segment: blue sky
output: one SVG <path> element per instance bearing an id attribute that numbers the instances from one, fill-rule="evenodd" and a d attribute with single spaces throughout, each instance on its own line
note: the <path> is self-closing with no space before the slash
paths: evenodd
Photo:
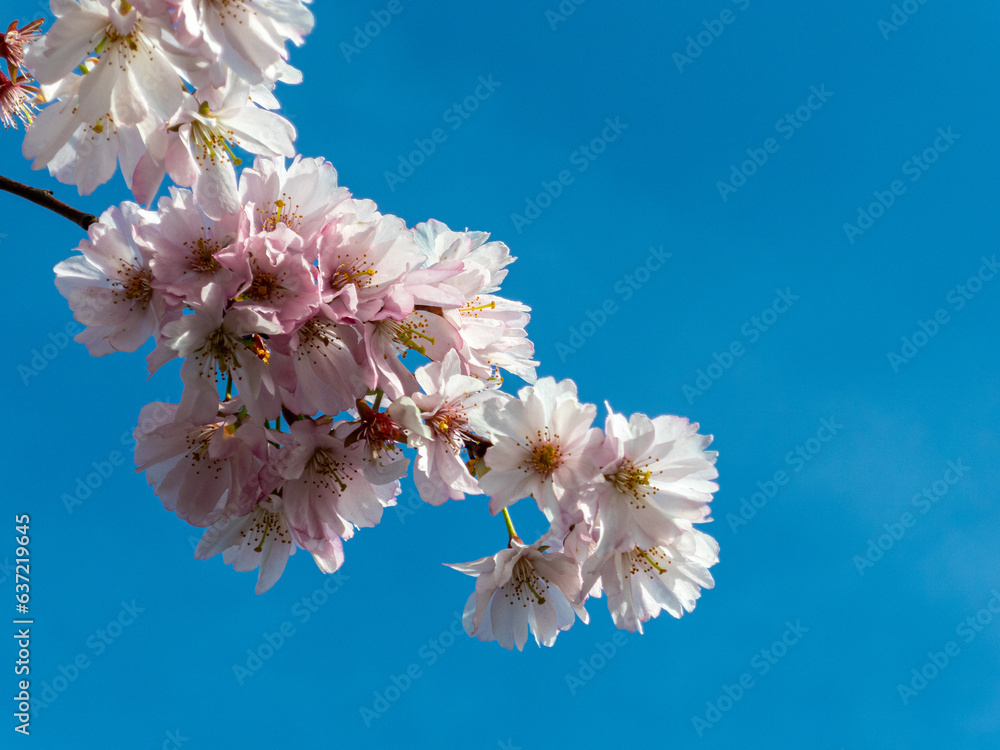
<path id="1" fill-rule="evenodd" d="M 506 543 L 506 531 L 480 499 L 411 511 L 412 484 L 379 526 L 349 541 L 341 575 L 324 577 L 303 553 L 267 595 L 253 595 L 253 577 L 192 557 L 192 530 L 166 512 L 131 466 L 129 433 L 144 403 L 179 397 L 177 370 L 166 367 L 148 382 L 141 354 L 94 359 L 61 337 L 72 315 L 52 284 L 52 265 L 69 256 L 82 234 L 68 222 L 7 195 L 0 242 L 13 296 L 6 344 L 8 540 L 0 561 L 13 561 L 14 514 L 31 514 L 32 685 L 65 688 L 35 716 L 27 747 L 241 747 L 586 748 L 635 741 L 689 748 L 995 748 L 1000 731 L 1000 617 L 1000 569 L 996 548 L 1000 392 L 997 176 L 1000 172 L 997 40 L 1000 10 L 994 3 L 844 3 L 770 6 L 757 0 L 615 4 L 597 1 L 503 5 L 356 1 L 319 4 L 316 31 L 291 55 L 306 81 L 278 90 L 304 155 L 329 158 L 350 190 L 413 224 L 428 218 L 492 233 L 517 255 L 503 292 L 530 305 L 541 374 L 574 378 L 582 399 L 627 412 L 684 414 L 715 436 L 720 476 L 710 531 L 722 545 L 715 585 L 681 621 L 661 615 L 640 637 L 615 631 L 603 599 L 551 648 L 514 653 L 452 633 L 473 581 L 441 565 L 491 554 Z M 20 159 L 20 130 L 1 138 L 3 174 L 57 190 L 57 196 L 95 213 L 128 197 L 120 178 L 83 199 Z M 539 514 L 520 503 L 511 512 L 523 536 L 543 530 Z M 27 20 L 39 12 L 34 3 L 2 1 L 3 14 Z M 102 468 L 99 486 L 78 504 L 65 500 Z M 391 21 L 360 46 L 372 16 Z"/>

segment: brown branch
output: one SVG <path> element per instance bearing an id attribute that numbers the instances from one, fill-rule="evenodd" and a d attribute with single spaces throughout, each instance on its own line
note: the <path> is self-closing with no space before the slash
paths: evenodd
<path id="1" fill-rule="evenodd" d="M 71 221 L 85 230 L 98 221 L 97 217 L 74 208 L 54 198 L 51 191 L 31 187 L 4 177 L 0 175 L 0 189 L 26 199 L 42 207 L 50 210 Z"/>

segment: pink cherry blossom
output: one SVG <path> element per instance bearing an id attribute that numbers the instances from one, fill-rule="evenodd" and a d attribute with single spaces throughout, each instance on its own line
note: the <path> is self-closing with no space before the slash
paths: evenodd
<path id="1" fill-rule="evenodd" d="M 372 201 L 349 198 L 337 206 L 337 216 L 323 230 L 318 239 L 319 259 L 322 298 L 339 320 L 362 322 L 390 317 L 399 321 L 412 311 L 412 303 L 407 305 L 410 295 L 393 299 L 393 291 L 402 291 L 402 280 L 409 268 L 419 263 L 420 257 L 412 234 L 398 217 L 380 214 Z"/>
<path id="2" fill-rule="evenodd" d="M 280 498 L 270 496 L 256 505 L 250 513 L 241 517 L 233 516 L 222 519 L 205 531 L 195 551 L 195 559 L 207 559 L 221 552 L 225 562 L 239 572 L 258 570 L 258 579 L 255 591 L 258 595 L 264 593 L 274 585 L 283 573 L 290 555 L 294 554 L 296 546 L 283 511 Z"/>
<path id="3" fill-rule="evenodd" d="M 422 392 L 413 394 L 409 400 L 417 407 L 418 424 L 399 419 L 409 430 L 409 444 L 419 452 L 414 467 L 414 481 L 422 499 L 436 506 L 450 499 L 463 500 L 466 494 L 480 494 L 479 484 L 467 467 L 461 455 L 468 441 L 476 441 L 486 431 L 482 416 L 484 405 L 491 400 L 504 397 L 489 382 L 462 374 L 458 352 L 450 350 L 443 362 L 424 365 L 416 371 L 416 378 Z M 397 401 L 388 411 L 394 414 L 401 402 Z"/>
<path id="4" fill-rule="evenodd" d="M 55 268 L 57 288 L 69 302 L 77 320 L 88 327 L 75 340 L 86 344 L 92 356 L 102 356 L 115 351 L 136 351 L 151 336 L 166 317 L 169 300 L 153 288 L 149 258 L 144 247 L 137 243 L 134 232 L 137 225 L 151 217 L 135 204 L 125 202 L 118 208 L 110 207 L 88 231 L 89 240 L 84 240 L 78 248 L 82 254 L 59 263 Z"/>
<path id="5" fill-rule="evenodd" d="M 351 196 L 347 189 L 337 185 L 338 175 L 332 164 L 320 158 L 305 158 L 297 156 L 286 168 L 284 158 L 257 157 L 252 167 L 242 170 L 239 183 L 239 196 L 243 205 L 252 207 L 252 232 L 272 231 L 280 224 L 285 224 L 302 237 L 306 256 L 311 263 L 318 255 L 317 240 L 321 230 L 338 217 L 340 204 Z"/>
<path id="6" fill-rule="evenodd" d="M 537 361 L 532 359 L 535 345 L 527 338 L 526 327 L 530 319 L 530 308 L 523 304 L 493 295 L 482 294 L 473 298 L 458 310 L 445 310 L 445 316 L 459 332 L 462 343 L 461 354 L 466 367 L 471 374 L 486 378 L 498 376 L 497 368 L 516 375 L 529 383 L 535 383 Z"/>
<path id="7" fill-rule="evenodd" d="M 604 481 L 594 482 L 580 498 L 586 515 L 599 531 L 599 543 L 595 555 L 600 558 L 615 551 L 654 547 L 679 535 L 678 521 L 703 522 L 711 513 L 708 505 L 719 486 L 712 481 L 718 474 L 714 465 L 717 453 L 705 450 L 713 438 L 698 434 L 698 425 L 676 416 L 662 416 L 651 419 L 642 414 L 633 414 L 628 420 L 608 409 L 604 440 L 592 448 L 591 454 Z"/>
<path id="8" fill-rule="evenodd" d="M 396 471 L 388 478 L 364 462 L 364 449 L 361 444 L 344 445 L 345 429 L 334 432 L 336 427 L 328 417 L 316 420 L 304 419 L 292 423 L 276 467 L 283 481 L 280 488 L 290 527 L 301 536 L 312 539 L 324 539 L 330 532 L 346 540 L 353 536 L 355 528 L 376 526 L 380 521 L 384 507 L 394 505 L 399 489 L 397 480 L 405 472 L 407 460 L 400 458 L 395 464 Z"/>
<path id="9" fill-rule="evenodd" d="M 432 267 L 443 262 L 460 262 L 464 268 L 462 273 L 448 280 L 448 285 L 455 287 L 463 301 L 470 300 L 479 295 L 499 291 L 501 283 L 508 273 L 506 267 L 516 259 L 510 255 L 509 247 L 499 241 L 487 242 L 490 234 L 483 232 L 457 232 L 450 229 L 443 223 L 433 219 L 416 225 L 413 230 L 414 237 L 428 267 Z"/>
<path id="10" fill-rule="evenodd" d="M 303 36 L 311 30 L 314 23 L 313 15 L 303 4 L 303 0 L 237 0 L 233 2 L 221 2 L 217 0 L 165 0 L 171 10 L 179 42 L 186 47 L 197 51 L 208 59 L 217 61 L 215 85 L 220 85 L 225 68 L 231 69 L 243 79 L 251 83 L 273 80 L 278 75 L 279 65 L 287 56 L 284 46 L 287 39 L 298 45 L 303 44 Z"/>
<path id="11" fill-rule="evenodd" d="M 484 415 L 493 445 L 486 453 L 485 461 L 490 470 L 479 480 L 482 491 L 491 496 L 490 511 L 495 514 L 520 499 L 531 495 L 550 522 L 557 522 L 561 528 L 572 523 L 573 510 L 559 504 L 566 491 L 580 487 L 598 478 L 597 468 L 591 457 L 590 448 L 600 440 L 600 431 L 591 427 L 597 406 L 578 402 L 576 384 L 570 380 L 556 381 L 550 376 L 520 390 L 517 399 L 488 403 Z"/>
<path id="12" fill-rule="evenodd" d="M 336 414 L 349 408 L 376 385 L 375 370 L 365 355 L 358 330 L 350 325 L 334 323 L 320 310 L 291 333 L 271 339 L 273 359 L 276 365 L 283 360 L 293 369 L 293 374 L 282 379 L 280 384 L 288 390 L 283 396 L 284 403 L 297 414 L 312 415 L 317 413 Z"/>
<path id="13" fill-rule="evenodd" d="M 275 418 L 280 412 L 280 401 L 275 383 L 267 364 L 270 354 L 261 336 L 275 335 L 281 331 L 278 326 L 250 309 L 226 311 L 223 300 L 212 293 L 203 305 L 196 306 L 194 314 L 185 315 L 163 327 L 163 345 L 186 359 L 181 368 L 181 377 L 185 384 L 179 412 L 185 417 L 206 418 L 212 414 L 219 399 L 217 372 L 232 379 L 252 419 L 258 423 Z"/>
<path id="14" fill-rule="evenodd" d="M 235 415 L 237 404 L 229 404 L 226 412 L 207 424 L 179 417 L 177 405 L 155 402 L 146 406 L 140 414 L 140 426 L 151 422 L 151 416 L 165 413 L 173 416 L 173 421 L 148 429 L 136 428 L 136 461 L 166 509 L 194 526 L 207 527 L 220 519 L 247 514 L 258 499 L 259 489 L 257 478 L 261 457 L 265 455 L 264 430 Z"/>
<path id="15" fill-rule="evenodd" d="M 216 256 L 219 262 L 248 280 L 238 293 L 230 307 L 230 311 L 249 310 L 265 318 L 275 325 L 281 333 L 289 333 L 314 314 L 320 305 L 319 292 L 316 282 L 316 268 L 306 260 L 301 251 L 302 238 L 285 225 L 281 225 L 271 232 L 256 234 L 223 249 Z"/>
<path id="16" fill-rule="evenodd" d="M 719 546 L 713 538 L 695 529 L 689 523 L 681 522 L 682 532 L 671 541 L 648 548 L 637 547 L 616 551 L 604 558 L 601 566 L 594 571 L 608 596 L 608 605 L 615 625 L 623 630 L 643 632 L 643 623 L 665 611 L 677 618 L 693 610 L 702 588 L 713 588 L 714 581 L 708 569 L 718 561 Z"/>
<path id="17" fill-rule="evenodd" d="M 223 90 L 186 95 L 178 111 L 163 125 L 146 139 L 148 151 L 137 164 L 133 178 L 133 190 L 138 201 L 148 202 L 156 193 L 165 174 L 181 187 L 192 187 L 202 209 L 214 218 L 237 212 L 240 206 L 235 168 L 240 161 L 231 148 L 235 146 L 251 153 L 275 156 L 294 156 L 295 129 L 290 122 L 278 114 L 259 107 L 251 101 L 249 85 L 232 79 Z"/>
<path id="18" fill-rule="evenodd" d="M 454 289 L 460 296 L 459 304 L 437 303 L 447 306 L 442 314 L 463 339 L 460 351 L 466 372 L 484 378 L 495 377 L 497 367 L 512 373 L 531 383 L 536 380 L 533 344 L 528 340 L 525 329 L 530 319 L 530 307 L 495 295 L 507 273 L 507 266 L 515 260 L 503 242 L 487 242 L 489 235 L 483 232 L 455 232 L 439 221 L 432 220 L 415 226 L 413 234 L 430 270 L 448 263 L 462 263 L 463 271 L 441 281 L 441 285 Z"/>
<path id="19" fill-rule="evenodd" d="M 539 646 L 553 646 L 559 631 L 570 629 L 577 616 L 585 623 L 590 622 L 587 612 L 577 601 L 580 597 L 582 582 L 579 566 L 570 558 L 558 552 L 543 553 L 542 548 L 551 545 L 551 541 L 544 538 L 531 545 L 524 545 L 513 538 L 509 548 L 470 563 L 448 564 L 452 568 L 477 577 L 475 591 L 468 599 L 463 615 L 463 624 L 467 633 L 483 641 L 497 641 L 503 648 L 522 650 L 530 630 Z"/>
<path id="20" fill-rule="evenodd" d="M 6 61 L 10 78 L 15 78 L 18 70 L 22 68 L 24 61 L 24 47 L 38 39 L 40 34 L 39 30 L 44 21 L 43 17 L 32 21 L 19 28 L 17 20 L 11 21 L 6 31 L 0 35 L 0 57 Z"/>
<path id="21" fill-rule="evenodd" d="M 154 275 L 153 285 L 190 304 L 201 305 L 211 296 L 228 299 L 235 297 L 250 280 L 250 270 L 248 265 L 243 266 L 242 273 L 219 263 L 219 252 L 238 241 L 239 216 L 235 214 L 225 215 L 215 221 L 204 214 L 191 191 L 171 188 L 169 197 L 160 198 L 157 213 L 160 221 L 140 226 L 140 238 L 149 249 L 151 256 L 150 264 Z"/>

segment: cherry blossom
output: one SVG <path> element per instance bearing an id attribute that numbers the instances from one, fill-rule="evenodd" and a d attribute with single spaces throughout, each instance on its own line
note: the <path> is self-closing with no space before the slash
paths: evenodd
<path id="1" fill-rule="evenodd" d="M 155 2 L 130 4 L 111 0 L 80 0 L 55 4 L 53 9 L 58 18 L 46 35 L 30 46 L 25 56 L 26 66 L 41 84 L 55 84 L 70 75 L 73 70 L 93 53 L 94 57 L 79 85 L 79 98 L 73 114 L 79 123 L 92 123 L 105 116 L 118 125 L 139 125 L 151 111 L 161 122 L 169 119 L 181 104 L 183 91 L 180 77 L 164 45 L 164 39 L 173 37 L 170 20 L 165 11 Z"/>
<path id="2" fill-rule="evenodd" d="M 563 521 L 571 512 L 558 503 L 568 489 L 575 489 L 597 478 L 597 468 L 591 457 L 590 449 L 600 438 L 600 431 L 591 428 L 596 412 L 596 406 L 578 402 L 576 384 L 570 380 L 559 381 L 547 376 L 520 390 L 517 399 L 491 403 L 486 407 L 484 416 L 494 445 L 487 452 L 485 460 L 489 470 L 480 481 L 481 490 L 491 496 L 490 511 L 495 514 L 520 499 L 531 495 L 550 522 Z"/>
<path id="3" fill-rule="evenodd" d="M 679 521 L 701 522 L 707 520 L 710 513 L 708 504 L 718 487 L 712 480 L 719 475 L 714 465 L 717 453 L 704 450 L 713 438 L 698 433 L 698 425 L 676 416 L 662 416 L 651 419 L 642 414 L 634 414 L 628 419 L 608 408 L 603 442 L 592 446 L 590 455 L 599 469 L 603 481 L 592 483 L 580 497 L 581 505 L 589 521 L 599 529 L 599 541 L 595 556 L 601 557 L 615 551 L 654 547 L 679 535 Z"/>
<path id="4" fill-rule="evenodd" d="M 219 253 L 238 241 L 239 214 L 229 214 L 213 220 L 203 212 L 192 192 L 172 187 L 169 196 L 162 197 L 158 204 L 158 222 L 139 225 L 139 236 L 151 256 L 150 265 L 153 272 L 153 286 L 187 302 L 203 303 L 211 296 L 229 299 L 234 297 L 250 282 L 250 270 L 248 264 L 238 271 L 219 262 Z"/>
<path id="5" fill-rule="evenodd" d="M 251 214 L 253 232 L 272 231 L 280 224 L 285 224 L 302 237 L 307 260 L 314 261 L 318 253 L 317 240 L 321 231 L 343 213 L 340 204 L 350 196 L 349 190 L 338 185 L 338 174 L 332 164 L 320 158 L 306 158 L 296 155 L 287 167 L 283 158 L 258 157 L 251 168 L 242 169 L 239 182 L 239 194 L 242 205 L 253 207 Z"/>
<path id="6" fill-rule="evenodd" d="M 374 368 L 364 354 L 359 332 L 349 325 L 341 325 L 334 322 L 321 310 L 300 325 L 295 332 L 272 338 L 272 355 L 276 364 L 283 363 L 293 369 L 293 373 L 283 379 L 284 403 L 296 413 L 310 415 L 318 413 L 335 414 L 350 408 L 356 400 L 375 387 L 376 379 Z"/>
<path id="7" fill-rule="evenodd" d="M 140 416 L 140 425 L 147 421 L 143 416 L 163 410 L 174 416 L 174 421 L 147 431 L 136 430 L 136 461 L 167 510 L 175 512 L 179 518 L 195 526 L 205 527 L 232 515 L 243 516 L 252 508 L 260 494 L 257 475 L 265 448 L 264 431 L 243 419 L 234 410 L 234 404 L 227 404 L 229 414 L 223 414 L 206 424 L 178 417 L 176 405 L 155 402 L 146 406 Z"/>
<path id="8" fill-rule="evenodd" d="M 216 92 L 196 96 L 186 95 L 176 113 L 145 140 L 148 150 L 134 168 L 133 189 L 138 201 L 147 203 L 155 195 L 166 172 L 181 187 L 192 187 L 202 209 L 213 219 L 238 212 L 240 206 L 235 167 L 241 161 L 233 152 L 233 146 L 255 154 L 294 157 L 295 128 L 284 117 L 255 105 L 251 100 L 249 85 L 232 79 L 217 95 L 218 103 L 213 105 L 207 97 Z"/>
<path id="9" fill-rule="evenodd" d="M 24 47 L 38 39 L 40 35 L 39 30 L 45 20 L 40 18 L 32 21 L 19 28 L 17 20 L 10 22 L 6 31 L 0 37 L 0 58 L 7 60 L 9 74 L 11 79 L 15 78 L 19 70 L 24 66 Z"/>
<path id="10" fill-rule="evenodd" d="M 29 83 L 30 79 L 13 71 L 10 78 L 4 72 L 0 71 L 0 119 L 3 123 L 5 130 L 11 127 L 16 128 L 18 119 L 26 125 L 32 122 L 35 110 L 34 99 L 38 92 L 37 88 Z"/>
<path id="11" fill-rule="evenodd" d="M 208 59 L 216 61 L 213 70 L 215 85 L 219 85 L 227 67 L 247 82 L 256 83 L 274 79 L 280 70 L 280 64 L 287 56 L 284 46 L 287 39 L 300 46 L 304 37 L 312 28 L 314 21 L 312 14 L 300 0 L 166 0 L 171 10 L 179 42 L 187 48 L 197 50 Z"/>
<path id="12" fill-rule="evenodd" d="M 238 572 L 259 571 L 255 591 L 258 595 L 264 593 L 276 583 L 285 569 L 289 556 L 295 553 L 296 545 L 281 506 L 280 498 L 270 496 L 254 507 L 250 513 L 241 517 L 232 516 L 221 520 L 205 531 L 195 550 L 195 559 L 206 559 L 223 552 L 223 560 Z M 326 554 L 324 560 L 332 555 Z"/>
<path id="13" fill-rule="evenodd" d="M 311 539 L 323 539 L 331 532 L 344 539 L 352 537 L 356 528 L 376 526 L 379 522 L 384 508 L 393 505 L 399 490 L 397 479 L 405 473 L 408 460 L 399 456 L 388 472 L 380 471 L 381 467 L 364 461 L 364 450 L 360 444 L 345 445 L 346 423 L 333 424 L 329 417 L 317 420 L 304 419 L 292 423 L 276 467 L 283 481 L 281 489 L 289 524 L 298 534 Z"/>
<path id="14" fill-rule="evenodd" d="M 118 208 L 109 208 L 89 231 L 89 240 L 84 240 L 78 248 L 83 254 L 61 262 L 55 268 L 57 289 L 68 300 L 76 319 L 88 327 L 74 339 L 86 345 L 93 356 L 101 356 L 117 351 L 135 351 L 150 337 L 165 318 L 169 301 L 152 287 L 152 274 L 145 248 L 136 242 L 135 226 L 149 215 L 136 205 L 126 202 Z"/>
<path id="15" fill-rule="evenodd" d="M 486 429 L 482 416 L 483 408 L 488 401 L 504 397 L 490 383 L 461 373 L 461 364 L 457 351 L 450 350 L 442 363 L 433 362 L 416 370 L 416 378 L 422 392 L 406 399 L 417 407 L 416 420 L 408 420 L 400 413 L 400 420 L 408 430 L 408 443 L 419 452 L 414 468 L 414 481 L 421 498 L 432 505 L 440 505 L 450 499 L 461 500 L 468 494 L 480 494 L 479 484 L 469 470 L 461 455 L 467 444 L 479 442 Z M 394 414 L 400 412 L 398 400 L 388 411 Z"/>
<path id="16" fill-rule="evenodd" d="M 230 304 L 229 311 L 248 310 L 264 317 L 276 326 L 281 333 L 288 333 L 296 329 L 316 312 L 320 303 L 319 290 L 315 282 L 316 268 L 307 262 L 301 251 L 302 238 L 285 225 L 281 225 L 272 232 L 249 236 L 242 242 L 233 243 L 215 255 L 218 261 L 247 280 Z"/>
<path id="17" fill-rule="evenodd" d="M 594 573 L 600 577 L 600 584 L 608 595 L 608 606 L 616 626 L 625 630 L 643 632 L 643 623 L 665 611 L 677 618 L 693 610 L 702 588 L 713 588 L 714 581 L 708 569 L 718 561 L 719 546 L 714 539 L 681 521 L 682 532 L 672 540 L 649 548 L 635 547 L 631 549 L 613 552 Z"/>
<path id="18" fill-rule="evenodd" d="M 579 568 L 571 558 L 558 552 L 543 553 L 543 549 L 551 543 L 544 539 L 527 546 L 512 538 L 509 547 L 493 555 L 469 563 L 449 564 L 453 569 L 477 577 L 475 591 L 469 598 L 463 613 L 463 624 L 467 633 L 483 641 L 497 641 L 503 648 L 523 650 L 530 630 L 539 646 L 553 646 L 559 632 L 570 628 L 578 615 L 585 624 L 590 621 L 586 611 L 576 600 L 580 597 L 582 582 Z"/>

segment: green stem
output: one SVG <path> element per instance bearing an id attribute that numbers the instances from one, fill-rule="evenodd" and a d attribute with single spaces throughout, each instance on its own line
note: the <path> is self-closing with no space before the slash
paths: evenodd
<path id="1" fill-rule="evenodd" d="M 230 400 L 232 396 L 232 392 L 233 382 L 232 374 L 230 373 L 227 378 L 227 381 L 225 399 L 226 401 Z"/>
<path id="2" fill-rule="evenodd" d="M 510 516 L 507 509 L 503 507 L 502 512 L 505 522 L 510 539 L 520 538 L 517 535 Z"/>

